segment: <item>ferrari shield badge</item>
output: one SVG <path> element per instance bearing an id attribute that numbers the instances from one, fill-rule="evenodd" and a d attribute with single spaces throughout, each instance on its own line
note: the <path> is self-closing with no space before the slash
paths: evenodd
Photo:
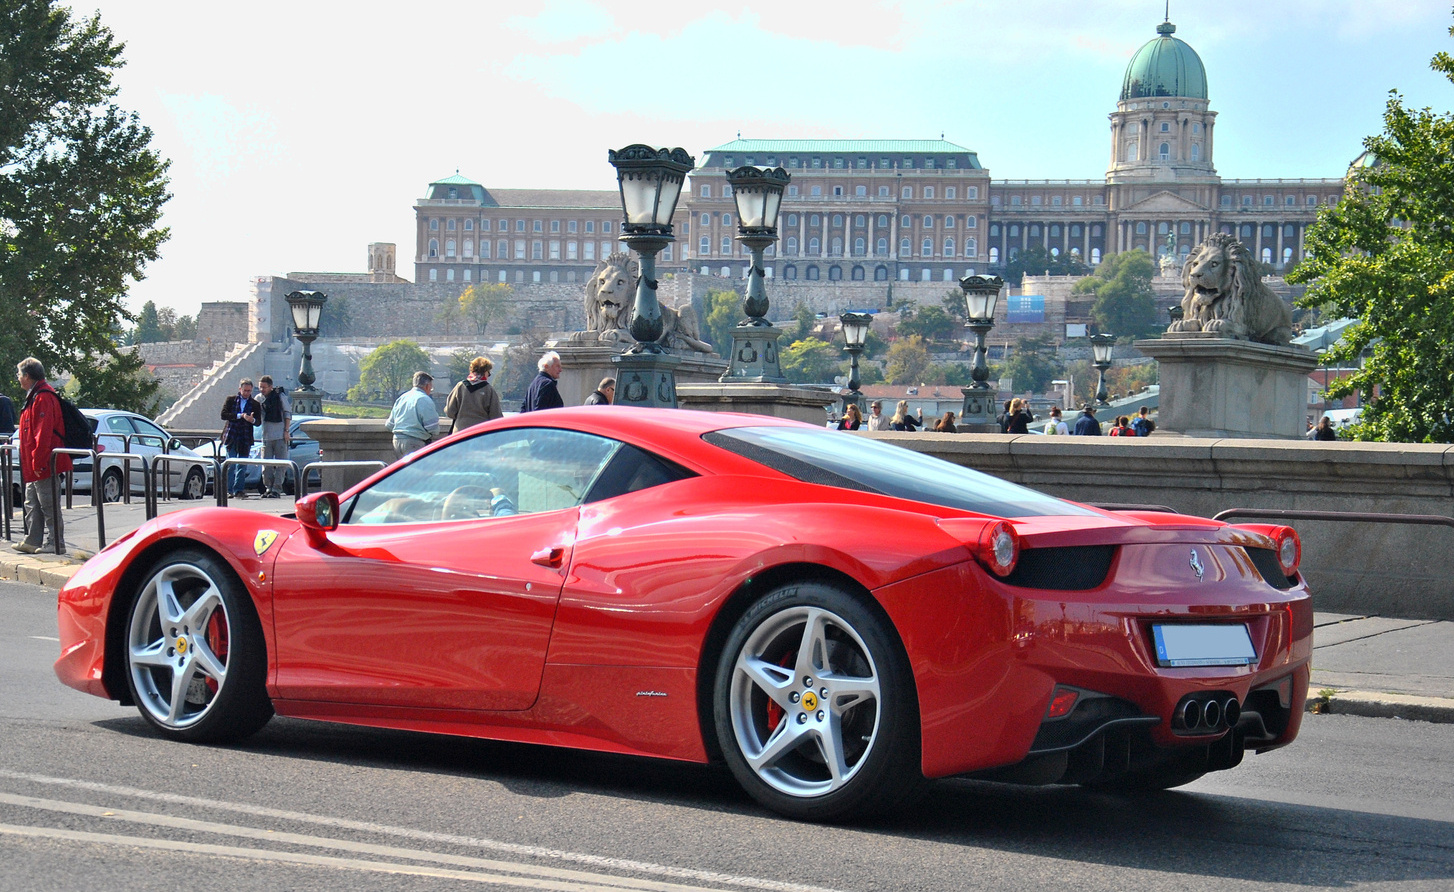
<path id="1" fill-rule="evenodd" d="M 257 555 L 261 556 L 268 550 L 278 536 L 277 531 L 269 530 L 262 530 L 257 533 L 254 542 L 254 548 Z"/>

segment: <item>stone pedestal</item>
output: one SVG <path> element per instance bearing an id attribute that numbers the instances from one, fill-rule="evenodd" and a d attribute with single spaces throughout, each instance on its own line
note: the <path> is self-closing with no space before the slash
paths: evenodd
<path id="1" fill-rule="evenodd" d="M 1296 439 L 1306 433 L 1308 374 L 1319 365 L 1316 356 L 1302 347 L 1282 347 L 1217 337 L 1214 333 L 1183 332 L 1135 342 L 1136 349 L 1159 362 L 1160 388 L 1157 434 L 1169 433 L 1195 437 L 1222 438 Z"/>
<path id="2" fill-rule="evenodd" d="M 389 464 L 395 461 L 391 433 L 385 429 L 385 419 L 330 419 L 318 421 L 304 422 L 300 428 L 319 443 L 325 461 L 380 461 Z M 377 468 L 325 468 L 319 469 L 322 477 L 321 490 L 340 493 L 376 472 Z M 449 419 L 445 419 L 445 430 Z"/>
<path id="3" fill-rule="evenodd" d="M 621 369 L 613 360 L 624 350 L 625 344 L 606 346 L 554 343 L 546 345 L 560 354 L 562 362 L 562 373 L 557 385 L 565 406 L 581 405 L 603 377 L 619 378 Z M 674 368 L 677 384 L 716 382 L 727 367 L 727 363 L 713 354 L 694 353 L 684 355 L 670 354 L 671 358 L 678 361 Z M 624 404 L 622 386 L 618 382 L 617 401 Z"/>
<path id="4" fill-rule="evenodd" d="M 786 378 L 782 375 L 778 355 L 777 342 L 782 332 L 771 325 L 754 326 L 743 324 L 731 329 L 731 354 L 732 366 L 721 379 L 723 383 L 750 383 L 787 384 Z"/>
<path id="5" fill-rule="evenodd" d="M 615 367 L 616 388 L 613 404 L 658 408 L 677 408 L 676 384 L 674 372 L 680 362 L 678 357 L 671 354 L 637 353 L 612 356 L 612 362 Z"/>
<path id="6" fill-rule="evenodd" d="M 756 414 L 800 421 L 821 427 L 828 418 L 824 408 L 838 403 L 838 397 L 830 391 L 800 386 L 757 383 L 728 383 L 694 384 L 680 383 L 677 389 L 678 407 L 685 409 Z"/>

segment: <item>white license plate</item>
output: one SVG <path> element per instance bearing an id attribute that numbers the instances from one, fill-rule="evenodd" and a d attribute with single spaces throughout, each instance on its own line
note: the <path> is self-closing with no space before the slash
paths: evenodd
<path id="1" fill-rule="evenodd" d="M 1246 625 L 1155 624 L 1152 628 L 1158 665 L 1168 667 L 1243 666 L 1256 662 L 1256 654 Z"/>

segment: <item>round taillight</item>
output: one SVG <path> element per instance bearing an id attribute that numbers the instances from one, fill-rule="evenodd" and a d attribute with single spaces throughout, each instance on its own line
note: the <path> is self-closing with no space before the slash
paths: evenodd
<path id="1" fill-rule="evenodd" d="M 1296 531 L 1289 527 L 1280 527 L 1274 535 L 1279 566 L 1285 575 L 1292 576 L 1296 573 L 1300 563 L 1301 551 L 1300 539 Z"/>
<path id="2" fill-rule="evenodd" d="M 981 536 L 978 558 L 990 571 L 1001 577 L 1009 575 L 1013 570 L 1018 558 L 1020 547 L 1017 535 L 1011 525 L 1004 521 L 998 521 L 986 527 Z"/>

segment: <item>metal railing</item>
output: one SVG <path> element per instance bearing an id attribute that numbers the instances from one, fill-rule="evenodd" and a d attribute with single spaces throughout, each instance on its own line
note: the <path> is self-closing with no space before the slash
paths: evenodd
<path id="1" fill-rule="evenodd" d="M 210 465 L 217 468 L 217 460 L 203 456 L 191 456 L 167 453 L 153 457 L 149 473 L 150 480 L 148 489 L 149 497 L 146 503 L 146 519 L 152 519 L 159 515 L 160 492 L 165 491 L 167 500 L 170 500 L 170 473 L 168 473 L 168 482 L 164 489 L 157 487 L 157 471 L 164 468 L 170 471 L 171 464 L 178 462 L 203 467 L 203 491 L 201 495 L 205 495 L 205 468 Z M 186 477 L 182 477 L 181 492 L 185 495 Z M 221 475 L 217 472 L 214 478 L 214 490 L 218 489 L 216 481 Z"/>
<path id="2" fill-rule="evenodd" d="M 298 483 L 296 489 L 299 498 L 306 496 L 308 492 L 307 474 L 314 468 L 372 468 L 376 470 L 387 467 L 388 463 L 377 460 L 348 460 L 326 461 L 320 460 L 304 465 L 298 477 Z"/>
<path id="3" fill-rule="evenodd" d="M 293 470 L 295 480 L 301 480 L 300 470 L 297 463 L 289 459 L 273 459 L 242 457 L 228 457 L 220 462 L 218 478 L 213 484 L 218 507 L 227 507 L 230 485 L 228 469 L 233 466 L 257 466 L 265 469 L 271 467 Z"/>
<path id="4" fill-rule="evenodd" d="M 98 549 L 106 547 L 105 520 L 104 511 L 105 499 L 101 489 L 102 479 L 99 473 L 99 452 L 95 449 L 56 448 L 52 450 L 50 458 L 50 485 L 55 512 L 51 519 L 52 528 L 51 532 L 56 554 L 64 555 L 61 514 L 59 505 L 60 489 L 61 485 L 56 467 L 59 456 L 90 457 L 92 464 L 91 495 L 92 507 L 96 509 L 98 544 Z M 143 495 L 149 505 L 152 498 L 150 490 L 150 476 L 147 472 L 149 463 L 147 456 L 128 453 L 106 453 L 109 459 L 121 460 L 123 467 L 123 494 L 129 504 L 130 496 L 130 470 L 132 460 L 141 462 L 143 470 Z M 66 479 L 66 509 L 73 508 L 72 496 L 74 489 L 73 474 Z"/>

